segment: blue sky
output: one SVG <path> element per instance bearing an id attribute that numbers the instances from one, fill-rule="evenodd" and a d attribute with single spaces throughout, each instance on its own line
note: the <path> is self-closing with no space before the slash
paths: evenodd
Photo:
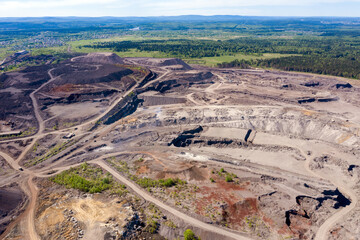
<path id="1" fill-rule="evenodd" d="M 44 16 L 139 16 L 171 16 L 191 14 L 208 15 L 240 15 L 263 16 L 333 16 L 360 17 L 360 0 L 255 0 L 166 0 L 64 0 L 0 0 L 0 17 L 21 17 Z"/>

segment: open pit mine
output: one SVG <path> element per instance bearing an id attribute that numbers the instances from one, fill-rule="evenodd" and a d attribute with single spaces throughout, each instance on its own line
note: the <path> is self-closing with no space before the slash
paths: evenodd
<path id="1" fill-rule="evenodd" d="M 0 239 L 183 239 L 185 230 L 190 229 L 200 239 L 358 239 L 360 235 L 360 208 L 358 201 L 360 194 L 360 81 L 327 76 L 256 69 L 219 69 L 187 64 L 179 59 L 121 58 L 111 53 L 94 53 L 86 55 L 79 55 L 60 63 L 28 67 L 19 71 L 0 74 Z"/>

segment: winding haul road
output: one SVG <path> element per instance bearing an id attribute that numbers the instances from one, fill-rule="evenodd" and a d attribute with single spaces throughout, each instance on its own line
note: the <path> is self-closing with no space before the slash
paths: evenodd
<path id="1" fill-rule="evenodd" d="M 97 160 L 92 163 L 95 163 L 107 171 L 117 179 L 126 185 L 143 198 L 148 201 L 153 203 L 159 207 L 167 211 L 191 225 L 195 227 L 200 228 L 207 231 L 222 235 L 229 238 L 241 240 L 248 240 L 252 238 L 250 238 L 243 236 L 238 233 L 234 233 L 213 225 L 205 223 L 181 212 L 176 209 L 169 206 L 165 204 L 159 200 L 155 198 L 145 191 L 124 177 L 120 175 L 117 171 L 108 166 L 105 162 Z"/>
<path id="2" fill-rule="evenodd" d="M 108 154 L 90 162 L 101 167 L 111 174 L 117 179 L 143 198 L 148 201 L 167 211 L 191 225 L 204 230 L 218 234 L 231 239 L 247 240 L 252 239 L 239 233 L 236 233 L 217 226 L 205 223 L 195 218 L 189 216 L 170 206 L 165 204 L 148 193 L 137 185 L 118 173 L 118 172 L 106 164 L 103 160 L 107 157 L 120 154 L 124 152 L 117 152 L 119 153 Z M 351 201 L 350 205 L 339 210 L 323 223 L 318 230 L 315 237 L 316 240 L 324 240 L 328 239 L 328 235 L 331 228 L 347 214 L 354 209 L 358 201 L 356 194 L 350 189 L 343 184 L 335 180 L 330 176 L 322 176 L 310 169 L 310 165 L 311 159 L 300 149 L 299 149 L 306 158 L 305 165 L 306 170 L 315 177 L 328 180 L 336 186 L 341 193 L 350 197 Z M 26 231 L 28 234 L 27 238 L 34 240 L 40 239 L 36 232 L 35 223 L 35 212 L 38 190 L 33 181 L 33 177 L 47 177 L 52 176 L 41 172 L 34 172 L 27 169 L 20 173 L 27 179 L 21 186 L 29 196 L 30 201 L 25 212 L 20 217 L 26 221 Z M 31 93 L 30 96 L 34 109 L 35 116 L 39 126 L 38 131 L 34 136 L 15 139 L 20 140 L 33 138 L 32 142 L 26 148 L 19 157 L 15 160 L 7 154 L 0 152 L 0 156 L 4 158 L 13 169 L 20 170 L 19 162 L 24 158 L 26 154 L 40 137 L 44 136 L 45 124 L 40 112 L 35 94 L 48 84 L 57 79 L 50 72 L 55 69 L 50 69 L 48 73 L 50 80 Z M 100 119 L 109 112 L 127 95 L 136 89 L 139 84 L 135 84 L 119 98 L 112 103 L 106 111 L 95 118 L 82 124 L 60 131 L 48 132 L 60 134 L 64 131 L 87 126 Z M 151 81 L 144 86 L 146 86 L 165 77 L 171 71 L 167 70 L 161 76 Z M 221 85 L 221 82 L 209 87 L 208 91 L 212 91 Z M 57 171 L 62 171 L 80 164 L 74 164 L 74 165 L 58 168 Z M 8 234 L 11 229 L 7 229 L 5 233 L 0 236 L 0 240 Z M 224 79 L 216 74 L 222 82 Z M 20 218 L 15 221 L 20 221 Z M 74 61 L 76 57 L 71 60 Z M 192 101 L 196 104 L 196 101 Z"/>

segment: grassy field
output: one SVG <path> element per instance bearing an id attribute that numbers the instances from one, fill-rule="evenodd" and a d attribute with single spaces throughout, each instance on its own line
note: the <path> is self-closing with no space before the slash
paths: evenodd
<path id="1" fill-rule="evenodd" d="M 99 49 L 82 47 L 85 45 L 92 45 L 98 42 L 123 41 L 132 41 L 150 39 L 145 37 L 137 35 L 128 35 L 130 36 L 115 37 L 117 38 L 102 39 L 84 40 L 78 41 L 68 42 L 66 46 L 44 48 L 31 50 L 33 55 L 41 55 L 39 54 L 53 55 L 57 53 L 67 53 L 69 50 L 74 53 L 108 52 L 113 52 L 122 57 L 142 57 L 161 58 L 174 57 L 162 52 L 156 51 L 146 52 L 148 51 L 140 51 L 135 49 L 131 49 L 127 51 L 123 52 L 115 52 L 111 49 L 105 49 L 107 48 Z M 266 59 L 293 56 L 289 54 L 281 54 L 271 53 L 248 55 L 241 53 L 236 53 L 238 54 L 220 56 L 216 57 L 193 58 L 189 59 L 184 59 L 187 63 L 192 64 L 196 64 L 203 65 L 211 67 L 217 66 L 218 63 L 229 62 L 236 60 L 249 60 Z M 11 54 L 6 48 L 0 48 L 0 60 Z M 169 39 L 164 37 L 151 37 L 151 40 L 164 40 Z M 195 37 L 188 36 L 186 37 L 182 36 L 184 40 L 184 38 L 193 39 Z M 198 37 L 194 39 L 206 39 Z"/>
<path id="2" fill-rule="evenodd" d="M 66 53 L 67 51 L 67 46 L 62 46 L 58 47 L 51 47 L 47 48 L 33 49 L 31 51 L 32 55 L 43 55 L 52 55 L 58 53 Z"/>
<path id="3" fill-rule="evenodd" d="M 83 53 L 100 52 L 113 52 L 122 57 L 141 57 L 162 58 L 173 57 L 161 52 L 155 51 L 148 52 L 144 51 L 140 51 L 133 49 L 123 52 L 115 52 L 110 49 L 102 49 L 88 48 L 80 47 L 89 44 L 93 44 L 96 42 L 119 41 L 123 41 L 128 40 L 128 41 L 135 40 L 140 40 L 145 38 L 133 36 L 125 36 L 127 37 L 108 39 L 92 40 L 88 40 L 73 42 L 70 43 L 72 52 L 77 52 Z M 265 59 L 294 56 L 290 54 L 282 54 L 268 53 L 256 55 L 247 55 L 240 53 L 233 55 L 227 55 L 216 57 L 211 57 L 188 59 L 184 59 L 187 63 L 192 64 L 197 64 L 204 65 L 212 67 L 217 66 L 218 63 L 229 62 L 237 59 L 240 60 L 248 60 Z"/>
<path id="4" fill-rule="evenodd" d="M 0 64 L 5 58 L 6 57 L 11 55 L 16 51 L 10 51 L 9 48 L 0 48 Z"/>
<path id="5" fill-rule="evenodd" d="M 196 59 L 185 59 L 185 61 L 191 64 L 197 64 L 204 65 L 212 67 L 217 66 L 218 63 L 229 62 L 236 60 L 253 60 L 262 59 L 279 58 L 281 57 L 294 56 L 290 54 L 284 54 L 266 53 L 262 55 L 247 55 L 239 53 L 238 54 L 232 55 L 227 55 L 216 57 L 208 57 Z"/>

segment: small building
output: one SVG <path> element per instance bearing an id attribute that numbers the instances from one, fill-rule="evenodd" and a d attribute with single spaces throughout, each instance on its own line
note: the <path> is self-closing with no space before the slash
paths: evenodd
<path id="1" fill-rule="evenodd" d="M 70 139 L 74 137 L 75 135 L 75 133 L 70 133 L 62 137 L 65 139 Z"/>

